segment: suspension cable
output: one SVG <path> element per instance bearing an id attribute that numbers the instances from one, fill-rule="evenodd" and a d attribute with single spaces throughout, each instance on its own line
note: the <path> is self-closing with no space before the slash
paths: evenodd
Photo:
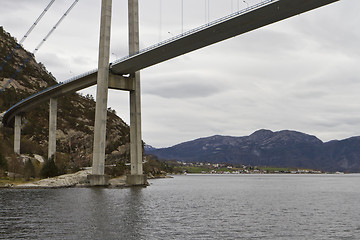
<path id="1" fill-rule="evenodd" d="M 210 21 L 210 0 L 206 0 L 206 10 L 207 20 L 206 20 L 208 24 Z"/>
<path id="2" fill-rule="evenodd" d="M 159 7 L 160 8 L 159 11 L 160 9 L 159 14 L 160 26 L 159 39 L 161 42 L 162 38 L 162 0 L 159 0 L 159 4 L 160 2 Z"/>
<path id="3" fill-rule="evenodd" d="M 183 0 L 181 0 L 181 14 L 182 18 L 181 16 L 182 26 L 182 34 L 184 31 L 184 5 Z"/>
<path id="4" fill-rule="evenodd" d="M 56 0 L 52 0 L 48 5 L 43 11 L 36 21 L 34 23 L 20 41 L 19 44 L 22 44 L 36 26 L 42 18 L 52 5 L 55 1 Z"/>
<path id="5" fill-rule="evenodd" d="M 43 11 L 30 28 L 25 34 L 22 38 L 19 43 L 17 43 L 15 47 L 10 54 L 6 57 L 5 61 L 1 64 L 0 69 L 1 72 L 4 66 L 5 66 L 7 62 L 11 60 L 17 49 L 20 48 L 20 47 L 30 34 L 40 21 L 42 18 L 50 8 L 55 1 L 56 0 L 51 0 L 51 1 Z"/>
<path id="6" fill-rule="evenodd" d="M 0 89 L 0 92 L 3 92 L 7 87 L 16 77 L 25 67 L 26 65 L 30 60 L 32 56 L 33 55 L 38 51 L 43 44 L 49 37 L 64 19 L 79 1 L 80 0 L 75 0 L 74 2 L 60 19 L 55 25 L 43 39 L 40 43 L 35 49 L 30 56 L 30 53 L 28 56 L 22 64 L 16 71 L 8 81 L 3 87 L 4 88 Z"/>
<path id="7" fill-rule="evenodd" d="M 208 22 L 207 13 L 208 0 L 204 0 L 205 2 L 205 24 Z"/>
<path id="8" fill-rule="evenodd" d="M 33 54 L 35 54 L 43 44 L 50 36 L 59 25 L 69 13 L 79 1 L 80 0 L 75 0 L 73 3 L 60 19 L 55 25 L 49 32 L 45 37 L 39 44 L 35 49 L 33 52 Z"/>

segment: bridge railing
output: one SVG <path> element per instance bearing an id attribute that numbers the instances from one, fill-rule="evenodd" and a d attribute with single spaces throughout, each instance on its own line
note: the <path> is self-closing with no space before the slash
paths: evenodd
<path id="1" fill-rule="evenodd" d="M 71 78 L 63 82 L 59 82 L 62 84 L 65 84 L 81 78 L 92 74 L 97 72 L 98 70 L 99 69 L 95 69 L 91 70 L 87 72 L 81 74 Z"/>
<path id="2" fill-rule="evenodd" d="M 14 105 L 6 111 L 5 115 L 14 108 L 18 106 L 24 102 L 30 99 L 34 98 L 39 95 L 43 94 L 43 93 L 51 90 L 65 84 L 76 80 L 81 78 L 92 74 L 97 72 L 97 69 L 92 69 L 94 70 L 89 71 L 74 77 L 70 79 L 63 82 L 59 82 L 58 84 L 51 86 L 36 93 L 22 100 Z"/>
<path id="3" fill-rule="evenodd" d="M 30 99 L 34 98 L 39 95 L 40 95 L 45 92 L 50 91 L 50 90 L 55 88 L 63 84 L 64 83 L 59 83 L 57 84 L 42 90 L 22 100 L 11 107 L 5 112 L 4 116 L 13 109 L 20 105 L 24 102 Z"/>
<path id="4" fill-rule="evenodd" d="M 208 23 L 200 26 L 196 28 L 192 29 L 180 34 L 173 37 L 160 42 L 156 44 L 150 46 L 146 48 L 142 49 L 134 54 L 128 55 L 115 61 L 110 64 L 112 65 L 117 64 L 130 58 L 143 53 L 154 49 L 162 46 L 171 42 L 175 41 L 184 37 L 203 30 L 207 28 L 213 27 L 215 25 L 225 21 L 230 20 L 230 19 L 254 10 L 274 2 L 278 2 L 280 0 L 266 0 L 231 14 L 215 20 Z"/>

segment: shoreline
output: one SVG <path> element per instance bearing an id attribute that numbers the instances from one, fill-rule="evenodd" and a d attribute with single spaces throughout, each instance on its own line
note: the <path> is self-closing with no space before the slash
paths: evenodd
<path id="1" fill-rule="evenodd" d="M 47 189 L 70 188 L 89 188 L 95 186 L 91 186 L 87 178 L 87 177 L 91 172 L 91 170 L 84 170 L 71 174 L 66 174 L 51 178 L 48 178 L 26 183 L 17 184 L 9 183 L 2 185 L 0 185 L 0 189 Z M 109 180 L 109 185 L 105 186 L 100 186 L 98 187 L 111 188 L 123 188 L 132 187 L 126 184 L 126 176 L 124 175 L 119 177 L 113 178 Z M 172 178 L 172 177 L 167 175 L 155 176 L 151 175 L 147 177 L 149 179 Z M 149 183 L 146 184 L 149 186 Z"/>

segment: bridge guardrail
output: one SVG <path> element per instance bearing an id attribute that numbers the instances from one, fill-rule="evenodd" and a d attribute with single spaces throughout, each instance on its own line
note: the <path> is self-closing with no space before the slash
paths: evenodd
<path id="1" fill-rule="evenodd" d="M 61 83 L 57 84 L 42 90 L 22 100 L 11 107 L 6 111 L 5 115 L 13 109 L 22 103 L 30 99 L 42 94 L 43 93 L 47 91 L 49 91 L 63 84 L 64 83 Z"/>
<path id="2" fill-rule="evenodd" d="M 111 63 L 111 65 L 119 63 L 125 60 L 135 56 L 151 50 L 169 43 L 184 37 L 213 26 L 221 22 L 223 22 L 237 16 L 242 15 L 258 8 L 269 4 L 274 2 L 278 2 L 280 0 L 266 0 L 241 10 L 228 15 L 224 17 L 220 18 L 208 23 L 187 31 L 183 33 L 153 45 L 146 48 L 142 49 L 134 54 L 128 55 L 115 61 Z"/>

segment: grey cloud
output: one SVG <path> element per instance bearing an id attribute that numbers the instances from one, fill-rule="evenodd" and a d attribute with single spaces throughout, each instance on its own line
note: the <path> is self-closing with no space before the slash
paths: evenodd
<path id="1" fill-rule="evenodd" d="M 195 83 L 191 83 L 193 84 L 176 84 L 172 86 L 157 86 L 159 87 L 154 86 L 154 88 L 145 90 L 144 93 L 147 94 L 152 94 L 160 96 L 166 98 L 176 98 L 180 99 L 187 98 L 196 98 L 207 97 L 213 95 L 218 92 L 219 92 L 219 89 L 214 86 L 207 85 Z"/>

